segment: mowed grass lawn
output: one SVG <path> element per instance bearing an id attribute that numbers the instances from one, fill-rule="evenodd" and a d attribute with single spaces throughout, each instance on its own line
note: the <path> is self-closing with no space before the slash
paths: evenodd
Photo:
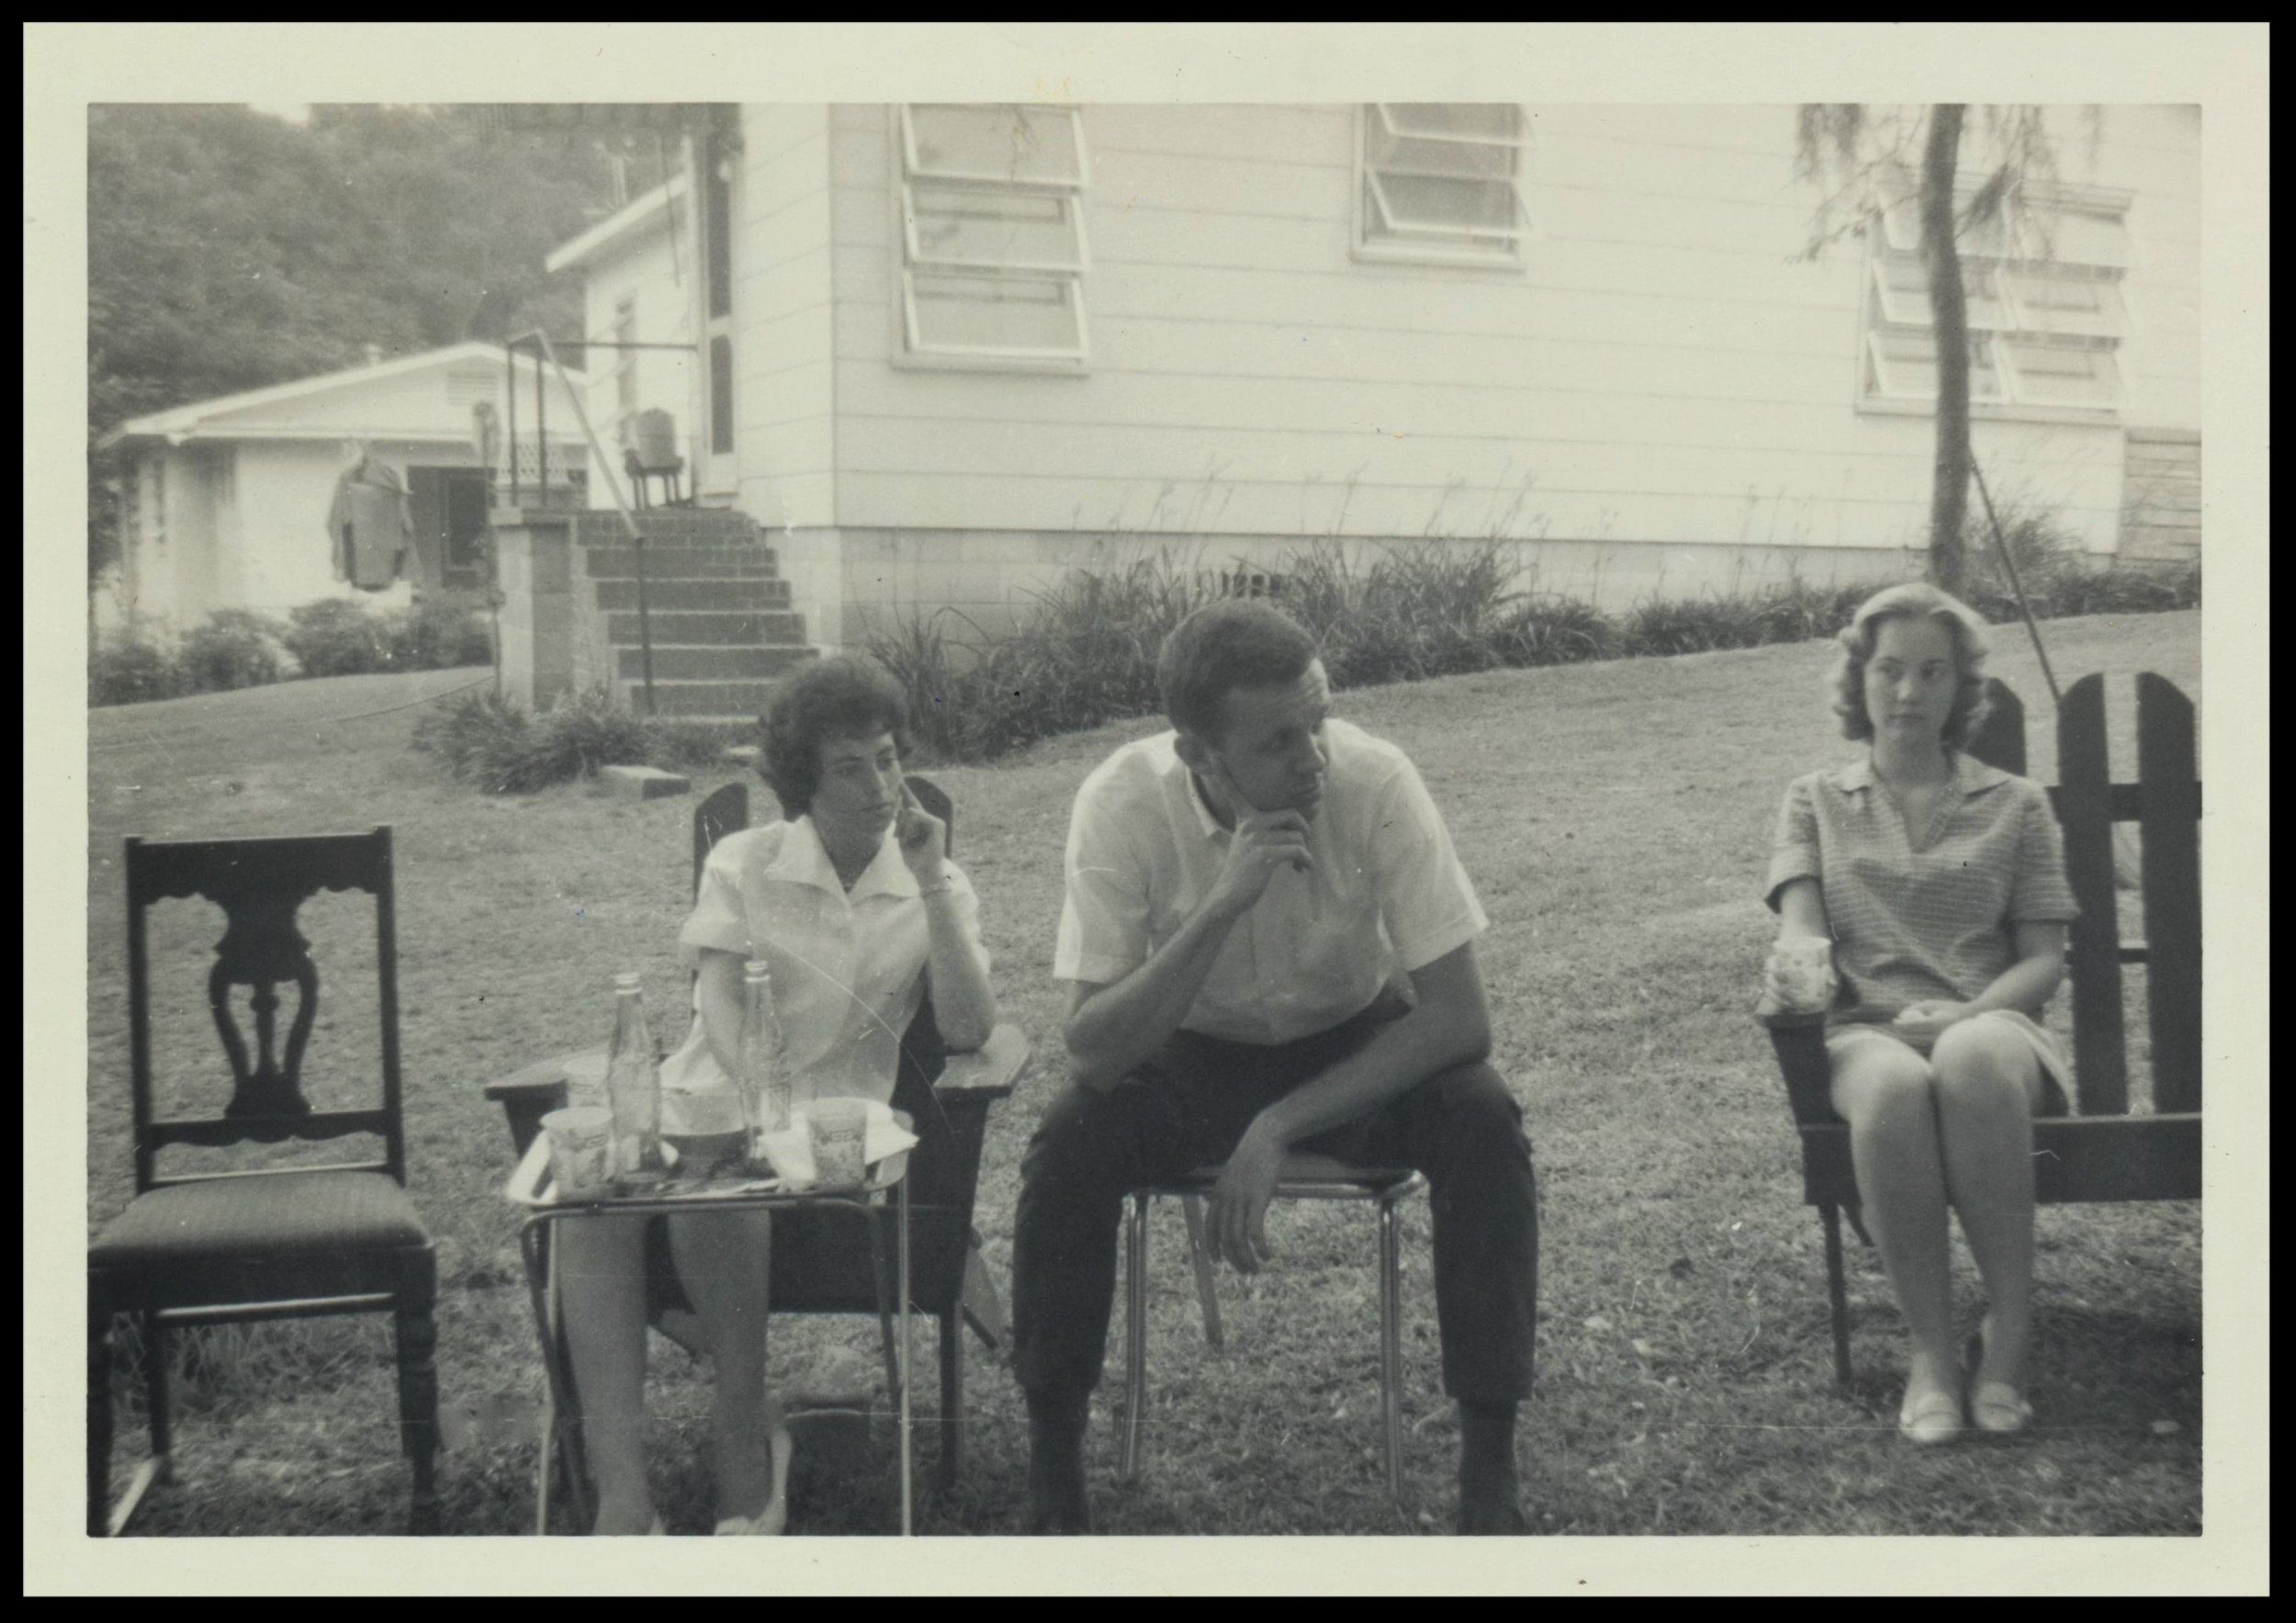
<path id="1" fill-rule="evenodd" d="M 1538 1527 L 1559 1534 L 2196 1534 L 2200 1523 L 2200 1212 L 2194 1206 L 2059 1207 L 2043 1212 L 2035 1435 L 1916 1453 L 1894 1435 L 1903 1338 L 1878 1266 L 1852 1257 L 1855 1387 L 1832 1388 L 1818 1223 L 1799 1199 L 1798 1154 L 1767 1043 L 1747 1016 L 1770 922 L 1758 894 L 1773 818 L 1787 779 L 1847 754 L 1827 709 L 1828 648 L 1819 645 L 1485 675 L 1340 695 L 1339 712 L 1404 746 L 1422 768 L 1494 924 L 1477 950 L 1493 1005 L 1499 1065 L 1525 1104 L 1542 1192 L 1540 1390 L 1521 1431 Z M 512 1146 L 480 1085 L 535 1058 L 604 1040 L 614 971 L 637 968 L 666 1040 L 683 1030 L 685 977 L 672 945 L 689 899 L 689 798 L 636 803 L 584 785 L 497 800 L 445 782 L 408 743 L 417 701 L 472 673 L 309 682 L 91 715 L 88 1223 L 117 1213 L 130 1191 L 119 840 L 174 838 L 396 827 L 410 1181 L 440 1249 L 439 1366 L 456 1446 L 441 1459 L 448 1530 L 502 1535 L 530 1526 L 539 1368 L 502 1186 Z M 1390 1508 L 1378 1470 L 1373 1224 L 1362 1208 L 1278 1207 L 1269 1225 L 1280 1259 L 1256 1279 L 1221 1274 L 1228 1351 L 1210 1355 L 1198 1329 L 1178 1213 L 1163 1208 L 1154 1235 L 1147 1454 L 1137 1486 L 1113 1482 L 1119 1364 L 1100 1390 L 1090 1461 L 1107 1533 L 1400 1533 L 1448 1527 L 1457 1430 L 1439 1382 L 1424 1203 L 1405 1216 L 1406 1509 Z M 393 1533 L 405 1514 L 387 1331 L 377 1319 L 222 1331 L 180 1353 L 177 1476 L 138 1525 L 151 1534 Z M 1007 765 L 937 771 L 957 804 L 957 852 L 981 892 L 1000 997 L 1038 1045 L 1038 1065 L 992 1121 L 978 1212 L 993 1268 L 1007 1279 L 1019 1156 L 1061 1078 L 1051 955 L 1067 807 L 1086 770 L 1146 720 L 1052 742 Z M 925 1532 L 1016 1532 L 1025 1508 L 1024 1422 L 1007 1374 L 978 1356 L 970 1365 L 971 1443 L 961 1488 L 923 1505 Z M 375 1046 L 366 914 L 347 898 L 321 896 L 305 914 L 329 980 L 309 1066 L 321 1100 L 350 1099 Z M 173 903 L 154 938 L 166 1097 L 221 1096 L 202 984 L 219 916 Z M 709 1527 L 703 1381 L 682 1352 L 658 1340 L 651 1398 L 659 1493 L 676 1531 Z M 890 1440 L 884 1426 L 842 1448 L 799 1452 L 792 1531 L 870 1534 L 891 1525 Z M 2058 673 L 2161 671 L 2200 698 L 2198 614 L 2049 624 Z M 776 1379 L 802 1388 L 836 1348 L 868 1349 L 864 1321 L 777 1321 Z M 2031 706 L 2036 772 L 2054 775 L 2047 693 L 2022 634 L 2003 628 L 1996 665 Z M 139 1400 L 123 1378 L 118 1472 L 141 1455 Z M 1978 1285 L 1962 1258 L 1961 1311 L 1975 1315 Z"/>

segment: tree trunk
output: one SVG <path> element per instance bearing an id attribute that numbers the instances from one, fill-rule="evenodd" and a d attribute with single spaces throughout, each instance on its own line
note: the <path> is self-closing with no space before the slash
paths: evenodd
<path id="1" fill-rule="evenodd" d="M 1937 360 L 1936 444 L 1930 549 L 1930 580 L 1940 589 L 1957 595 L 1963 592 L 1964 567 L 1963 537 L 1972 460 L 1970 438 L 1970 354 L 1965 292 L 1954 235 L 1954 179 L 1964 107 L 1941 104 L 1933 108 L 1924 155 L 1919 197 L 1924 260 L 1932 312 Z"/>

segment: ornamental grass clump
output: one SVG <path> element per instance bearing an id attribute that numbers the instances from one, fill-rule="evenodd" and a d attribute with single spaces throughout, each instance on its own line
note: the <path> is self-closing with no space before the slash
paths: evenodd
<path id="1" fill-rule="evenodd" d="M 1831 637 L 1885 580 L 1817 584 L 1798 577 L 1673 600 L 1654 596 L 1615 616 L 1575 597 L 1526 591 L 1516 548 L 1496 538 L 1352 543 L 1327 537 L 1269 561 L 1238 559 L 1227 571 L 1187 565 L 1166 551 L 1113 569 L 1075 569 L 1032 597 L 1013 630 L 992 637 L 952 610 L 894 614 L 871 627 L 864 644 L 906 692 L 919 743 L 937 760 L 977 761 L 999 758 L 1049 737 L 1158 712 L 1154 659 L 1165 634 L 1192 610 L 1221 595 L 1266 595 L 1314 636 L 1334 687 L 1342 690 L 1491 670 L 1738 649 Z M 2007 532 L 2036 616 L 2144 613 L 2198 605 L 2200 569 L 2099 568 L 2045 519 L 2018 514 Z M 1970 602 L 1997 624 L 2021 617 L 1998 560 L 1982 568 L 1973 545 Z M 973 635 L 961 640 L 951 628 L 961 622 Z"/>
<path id="2" fill-rule="evenodd" d="M 1524 668 L 1583 662 L 1615 657 L 1621 637 L 1617 626 L 1608 615 L 1583 601 L 1561 595 L 1546 595 L 1517 603 L 1503 618 L 1494 636 L 1494 648 L 1503 665 Z"/>
<path id="3" fill-rule="evenodd" d="M 414 729 L 414 748 L 431 755 L 448 776 L 490 794 L 531 793 L 555 784 L 594 777 L 602 766 L 641 763 L 670 769 L 698 767 L 719 761 L 731 736 L 727 729 L 699 723 L 642 718 L 619 706 L 603 688 L 575 694 L 537 716 L 493 693 L 469 693 L 446 701 L 419 717 Z"/>

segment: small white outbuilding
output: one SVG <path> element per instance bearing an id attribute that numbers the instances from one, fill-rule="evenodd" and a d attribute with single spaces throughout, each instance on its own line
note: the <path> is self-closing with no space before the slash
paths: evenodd
<path id="1" fill-rule="evenodd" d="M 366 366 L 156 412 L 121 423 L 102 443 L 127 448 L 118 565 L 96 598 L 99 628 L 138 622 L 164 635 L 182 635 L 219 609 L 242 608 L 276 614 L 323 598 L 359 598 L 378 607 L 403 606 L 422 596 L 484 593 L 490 482 L 508 477 L 480 448 L 479 418 L 492 413 L 498 448 L 510 411 L 508 360 L 499 346 L 475 342 L 387 359 L 373 352 Z M 572 394 L 552 377 L 542 400 L 549 442 L 549 483 L 563 487 L 583 479 L 585 455 Z M 535 388 L 532 357 L 520 356 L 517 411 L 523 479 L 535 479 Z M 395 534 L 345 536 L 343 519 L 355 511 L 390 524 Z"/>

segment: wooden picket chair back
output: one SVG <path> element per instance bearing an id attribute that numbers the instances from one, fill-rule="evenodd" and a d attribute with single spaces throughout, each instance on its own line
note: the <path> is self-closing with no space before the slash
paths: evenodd
<path id="1" fill-rule="evenodd" d="M 2076 1078 L 2083 1117 L 2124 1114 L 2129 1101 L 2128 1036 L 2124 1026 L 2123 964 L 2145 967 L 2153 1110 L 2161 1116 L 2201 1110 L 2200 1017 L 2201 936 L 2199 849 L 2200 799 L 2194 709 L 2189 700 L 2165 678 L 2147 672 L 2136 678 L 2138 781 L 2113 783 L 2108 767 L 2103 678 L 2085 676 L 2066 693 L 2058 720 L 2059 784 L 2051 792 L 2064 833 L 2067 873 L 2082 911 L 2070 934 Z M 2140 829 L 2144 936 L 2122 939 L 2114 827 L 2132 822 Z"/>

